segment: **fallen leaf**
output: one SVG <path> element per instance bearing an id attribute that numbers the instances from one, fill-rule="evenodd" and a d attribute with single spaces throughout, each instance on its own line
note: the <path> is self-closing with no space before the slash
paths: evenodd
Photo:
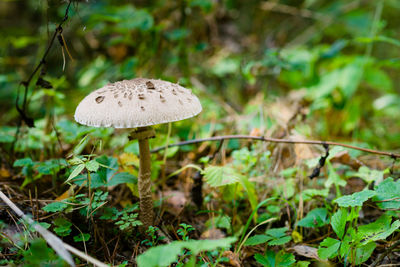
<path id="1" fill-rule="evenodd" d="M 294 251 L 297 254 L 304 257 L 308 258 L 312 258 L 317 260 L 319 261 L 323 261 L 319 258 L 318 253 L 318 249 L 316 248 L 304 245 L 297 245 L 293 247 L 288 250 Z"/>
<path id="2" fill-rule="evenodd" d="M 341 164 L 349 166 L 356 170 L 362 166 L 362 164 L 359 160 L 352 158 L 349 154 L 347 150 L 346 150 L 339 152 L 333 156 L 330 160 L 330 162 L 335 163 L 341 163 Z"/>
<path id="3" fill-rule="evenodd" d="M 226 236 L 224 232 L 219 229 L 215 228 L 214 228 L 207 230 L 201 234 L 200 239 L 220 239 L 225 237 Z"/>
<path id="4" fill-rule="evenodd" d="M 0 178 L 9 178 L 11 175 L 8 169 L 7 169 L 3 167 L 1 167 L 0 172 Z"/>
<path id="5" fill-rule="evenodd" d="M 61 201 L 70 197 L 74 195 L 74 189 L 76 186 L 77 185 L 72 185 L 70 188 L 61 195 L 56 198 L 55 201 Z"/>
<path id="6" fill-rule="evenodd" d="M 238 255 L 231 251 L 224 251 L 222 255 L 224 257 L 228 258 L 229 260 L 228 262 L 224 262 L 224 265 L 227 266 L 239 267 L 241 266 L 240 262 L 239 257 Z"/>

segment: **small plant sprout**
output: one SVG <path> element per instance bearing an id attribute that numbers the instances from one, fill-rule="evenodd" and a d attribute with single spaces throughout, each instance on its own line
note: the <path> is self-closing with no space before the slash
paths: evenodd
<path id="1" fill-rule="evenodd" d="M 165 81 L 151 79 L 137 78 L 132 80 L 126 80 L 109 84 L 91 93 L 82 100 L 76 109 L 75 114 L 75 120 L 84 125 L 98 127 L 131 128 L 136 128 L 130 136 L 130 140 L 137 139 L 139 143 L 140 162 L 138 184 L 140 203 L 140 213 L 139 218 L 146 230 L 149 226 L 153 224 L 154 217 L 153 208 L 153 201 L 151 191 L 151 166 L 149 145 L 148 138 L 155 138 L 155 131 L 149 126 L 176 121 L 192 117 L 201 112 L 202 107 L 197 97 L 189 90 L 179 85 Z"/>

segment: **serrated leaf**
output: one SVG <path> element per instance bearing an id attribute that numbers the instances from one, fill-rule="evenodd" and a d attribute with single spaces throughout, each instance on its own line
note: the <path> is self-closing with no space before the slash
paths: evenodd
<path id="1" fill-rule="evenodd" d="M 342 243 L 338 240 L 334 239 L 327 237 L 329 238 L 325 238 L 320 244 L 320 248 L 318 250 L 318 255 L 321 259 L 325 259 L 332 258 L 336 256 L 338 251 L 341 244 Z"/>
<path id="2" fill-rule="evenodd" d="M 329 221 L 327 217 L 328 214 L 327 209 L 323 208 L 318 208 L 311 210 L 306 216 L 297 223 L 298 226 L 307 227 L 311 227 L 311 228 L 324 226 L 325 225 L 329 223 Z"/>
<path id="3" fill-rule="evenodd" d="M 371 190 L 365 190 L 358 192 L 354 193 L 351 195 L 347 195 L 334 200 L 340 207 L 351 207 L 362 206 L 364 202 L 376 195 L 376 192 Z"/>
<path id="4" fill-rule="evenodd" d="M 373 201 L 377 202 L 378 207 L 382 209 L 400 209 L 400 179 L 395 182 L 394 182 L 393 178 L 390 177 L 381 182 L 379 185 L 375 186 L 375 190 L 377 194 L 377 195 L 373 197 Z"/>
<path id="5" fill-rule="evenodd" d="M 276 254 L 274 251 L 266 250 L 265 255 L 257 254 L 254 257 L 258 263 L 262 264 L 263 266 L 270 267 L 272 266 L 277 267 L 287 267 L 291 266 L 296 262 L 295 259 L 294 255 L 289 253 L 285 253 L 284 251 L 280 251 Z"/>
<path id="6" fill-rule="evenodd" d="M 65 210 L 68 206 L 68 204 L 61 202 L 55 202 L 51 203 L 42 208 L 44 211 L 49 212 L 59 212 Z"/>
<path id="7" fill-rule="evenodd" d="M 216 187 L 223 186 L 236 183 L 240 181 L 241 179 L 241 174 L 237 173 L 233 168 L 226 166 L 208 166 L 204 171 L 204 176 L 206 180 L 207 183 L 211 186 Z"/>
<path id="8" fill-rule="evenodd" d="M 183 249 L 189 249 L 195 256 L 202 251 L 214 250 L 218 248 L 225 248 L 229 247 L 232 243 L 236 241 L 236 237 L 229 237 L 225 238 L 216 240 L 200 240 L 178 241 L 171 242 L 170 244 L 154 247 L 149 249 L 144 253 L 140 255 L 136 258 L 138 267 L 159 267 L 168 266 L 173 263 L 177 261 L 179 255 L 183 254 Z"/>
<path id="9" fill-rule="evenodd" d="M 68 163 L 72 165 L 76 165 L 83 164 L 84 162 L 83 160 L 77 157 L 73 157 L 72 159 L 68 160 Z"/>
<path id="10" fill-rule="evenodd" d="M 382 240 L 386 239 L 390 235 L 400 227 L 400 220 L 396 220 L 391 225 L 391 216 L 385 215 L 380 216 L 375 222 L 366 225 L 358 226 L 357 239 L 361 240 L 362 244 L 367 244 L 368 242 Z"/>
<path id="11" fill-rule="evenodd" d="M 262 244 L 267 242 L 272 239 L 272 237 L 267 235 L 261 234 L 257 235 L 255 235 L 247 239 L 245 243 L 243 244 L 246 246 L 252 246 Z"/>
<path id="12" fill-rule="evenodd" d="M 348 214 L 346 209 L 339 209 L 331 218 L 331 225 L 336 234 L 339 238 L 340 239 L 342 239 L 343 235 L 344 235 L 347 218 Z"/>
<path id="13" fill-rule="evenodd" d="M 91 172 L 95 172 L 99 169 L 100 165 L 96 160 L 91 160 L 87 162 L 86 163 L 86 169 Z"/>
<path id="14" fill-rule="evenodd" d="M 371 242 L 367 244 L 362 246 L 357 247 L 356 250 L 354 263 L 355 265 L 359 265 L 364 262 L 368 260 L 372 254 L 376 246 L 375 242 Z"/>
<path id="15" fill-rule="evenodd" d="M 362 178 L 365 182 L 369 183 L 373 182 L 378 183 L 381 181 L 382 181 L 384 175 L 383 171 L 376 170 L 372 170 L 365 166 L 361 166 L 358 171 L 358 172 L 353 175 Z"/>
<path id="16" fill-rule="evenodd" d="M 291 242 L 291 236 L 285 236 L 283 237 L 277 238 L 268 242 L 268 245 L 274 246 L 277 245 L 282 245 L 288 243 L 290 240 Z"/>

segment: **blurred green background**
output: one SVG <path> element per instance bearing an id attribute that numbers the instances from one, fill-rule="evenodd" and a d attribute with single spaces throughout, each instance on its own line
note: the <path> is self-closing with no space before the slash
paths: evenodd
<path id="1" fill-rule="evenodd" d="M 159 78 L 172 81 L 193 89 L 200 98 L 205 111 L 195 120 L 188 122 L 194 132 L 208 132 L 202 136 L 223 133 L 249 133 L 255 129 L 265 133 L 282 123 L 280 117 L 268 112 L 273 106 L 280 112 L 297 107 L 290 115 L 300 115 L 293 127 L 304 138 L 340 140 L 393 151 L 400 148 L 400 91 L 398 71 L 400 67 L 400 15 L 400 0 L 303 0 L 245 1 L 223 0 L 137 1 L 73 1 L 68 19 L 64 25 L 63 36 L 72 59 L 56 40 L 42 69 L 33 79 L 28 96 L 28 115 L 35 119 L 36 129 L 22 129 L 22 134 L 29 132 L 29 140 L 20 141 L 16 150 L 41 149 L 40 142 L 57 142 L 52 129 L 62 130 L 64 137 L 79 138 L 79 128 L 73 121 L 74 108 L 85 95 L 109 82 L 138 77 Z M 12 142 L 18 120 L 15 104 L 18 90 L 23 91 L 20 82 L 26 80 L 40 60 L 56 27 L 64 15 L 67 3 L 59 0 L 40 1 L 34 0 L 25 1 L 3 0 L 0 5 L 0 142 L 6 145 Z M 52 89 L 35 84 L 42 70 L 41 78 L 51 83 Z M 182 139 L 195 136 L 187 134 L 178 133 Z"/>

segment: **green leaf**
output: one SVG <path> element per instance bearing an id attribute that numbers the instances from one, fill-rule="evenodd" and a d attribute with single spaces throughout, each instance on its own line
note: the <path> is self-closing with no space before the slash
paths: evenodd
<path id="1" fill-rule="evenodd" d="M 83 160 L 77 157 L 74 157 L 70 160 L 68 160 L 68 163 L 72 165 L 76 165 L 83 164 L 84 162 Z"/>
<path id="2" fill-rule="evenodd" d="M 256 254 L 255 253 L 254 259 L 255 257 L 256 261 L 264 266 L 269 267 L 286 267 L 291 266 L 296 262 L 295 259 L 294 255 L 289 253 L 285 253 L 284 251 L 279 251 L 276 255 L 274 251 L 267 250 L 265 254 L 266 255 Z"/>
<path id="3" fill-rule="evenodd" d="M 344 186 L 346 185 L 346 181 L 341 178 L 337 173 L 332 165 L 328 160 L 326 163 L 326 164 L 328 167 L 329 173 L 328 178 L 325 183 L 325 187 L 328 188 L 330 188 L 333 183 L 336 186 Z"/>
<path id="4" fill-rule="evenodd" d="M 367 244 L 356 248 L 355 258 L 354 263 L 355 265 L 359 265 L 369 259 L 373 252 L 376 247 L 376 246 L 375 242 L 371 242 Z"/>
<path id="5" fill-rule="evenodd" d="M 89 135 L 87 135 L 83 137 L 75 148 L 74 147 L 73 154 L 75 155 L 79 155 L 83 150 L 88 143 L 89 141 Z"/>
<path id="6" fill-rule="evenodd" d="M 80 164 L 76 166 L 71 173 L 66 181 L 67 182 L 79 175 L 84 169 L 85 168 L 85 164 Z"/>
<path id="7" fill-rule="evenodd" d="M 241 181 L 242 175 L 236 172 L 237 171 L 232 168 L 227 166 L 208 166 L 204 171 L 204 176 L 206 180 L 207 183 L 211 186 L 216 187 L 223 186 L 236 183 L 240 181 Z"/>
<path id="8" fill-rule="evenodd" d="M 382 182 L 379 185 L 375 186 L 376 196 L 373 197 L 373 201 L 377 202 L 378 207 L 382 209 L 400 209 L 400 180 L 397 180 L 395 183 L 392 177 L 386 179 Z"/>
<path id="9" fill-rule="evenodd" d="M 359 226 L 358 229 L 357 236 L 358 240 L 361 240 L 362 244 L 367 244 L 368 242 L 382 240 L 386 239 L 390 235 L 400 227 L 400 220 L 396 220 L 391 225 L 391 216 L 387 215 L 383 215 L 372 223 L 365 225 Z"/>
<path id="10" fill-rule="evenodd" d="M 379 183 L 383 180 L 383 175 L 384 177 L 383 171 L 376 170 L 372 170 L 365 166 L 361 166 L 358 171 L 358 172 L 353 175 L 356 176 L 357 176 L 364 180 L 365 182 L 370 183 L 372 182 Z"/>
<path id="11" fill-rule="evenodd" d="M 85 242 L 89 240 L 91 236 L 89 236 L 91 235 L 87 233 L 83 233 L 78 235 L 77 235 L 73 237 L 74 241 L 77 242 Z"/>
<path id="12" fill-rule="evenodd" d="M 327 197 L 329 193 L 329 189 L 325 188 L 327 189 L 321 189 L 323 190 L 317 189 L 307 189 L 302 191 L 302 196 L 304 201 L 310 200 L 311 199 L 317 196 L 320 196 L 325 198 Z"/>
<path id="13" fill-rule="evenodd" d="M 365 201 L 366 201 L 376 195 L 376 192 L 371 190 L 365 190 L 358 192 L 354 193 L 351 195 L 347 195 L 334 200 L 340 207 L 354 207 L 358 206 L 361 207 Z"/>
<path id="14" fill-rule="evenodd" d="M 120 184 L 127 183 L 131 183 L 136 184 L 137 182 L 137 177 L 136 177 L 131 174 L 127 172 L 121 172 L 116 174 L 108 181 L 107 186 L 114 186 Z"/>
<path id="15" fill-rule="evenodd" d="M 56 219 L 55 219 L 54 223 L 57 227 L 54 228 L 54 232 L 55 231 L 57 235 L 62 236 L 68 236 L 72 230 L 71 229 L 72 223 L 67 220 L 63 218 L 58 218 Z"/>
<path id="16" fill-rule="evenodd" d="M 323 208 L 318 208 L 311 210 L 306 216 L 297 223 L 298 226 L 307 227 L 311 227 L 311 228 L 324 226 L 325 225 L 329 223 L 329 221 L 327 217 L 328 212 L 327 209 Z"/>
<path id="17" fill-rule="evenodd" d="M 91 160 L 87 162 L 86 165 L 86 169 L 91 172 L 96 172 L 99 168 L 100 167 L 99 163 L 95 160 Z"/>
<path id="18" fill-rule="evenodd" d="M 178 256 L 182 254 L 184 249 L 189 249 L 195 256 L 202 251 L 214 250 L 218 248 L 226 248 L 230 246 L 230 244 L 236 241 L 236 237 L 229 237 L 225 238 L 216 240 L 199 240 L 177 241 L 171 242 L 170 244 L 154 247 L 149 249 L 144 253 L 140 255 L 136 258 L 138 267 L 154 267 L 161 266 L 159 267 L 168 266 L 178 260 Z"/>
<path id="19" fill-rule="evenodd" d="M 272 237 L 267 235 L 261 234 L 257 235 L 255 235 L 247 239 L 245 243 L 243 244 L 246 246 L 252 246 L 262 244 L 267 242 L 272 239 Z"/>
<path id="20" fill-rule="evenodd" d="M 49 212 L 59 212 L 65 210 L 68 206 L 68 204 L 61 202 L 55 202 L 51 203 L 42 208 L 44 211 Z"/>
<path id="21" fill-rule="evenodd" d="M 341 240 L 345 232 L 345 228 L 348 214 L 346 209 L 339 209 L 331 218 L 331 225 L 333 229 L 339 238 Z"/>
<path id="22" fill-rule="evenodd" d="M 14 162 L 13 166 L 15 167 L 32 166 L 34 163 L 31 158 L 22 158 L 24 159 L 19 159 Z"/>
<path id="23" fill-rule="evenodd" d="M 325 259 L 332 258 L 336 256 L 338 251 L 341 244 L 342 243 L 338 240 L 327 237 L 329 238 L 325 238 L 320 244 L 320 248 L 318 250 L 318 255 L 321 259 Z"/>
<path id="24" fill-rule="evenodd" d="M 268 242 L 268 245 L 274 246 L 275 245 L 282 245 L 290 241 L 291 240 L 291 236 L 287 236 L 285 232 L 289 229 L 287 227 L 283 227 L 281 228 L 274 228 L 267 230 L 265 235 L 256 235 L 249 238 L 245 243 L 245 245 L 256 245 Z"/>

